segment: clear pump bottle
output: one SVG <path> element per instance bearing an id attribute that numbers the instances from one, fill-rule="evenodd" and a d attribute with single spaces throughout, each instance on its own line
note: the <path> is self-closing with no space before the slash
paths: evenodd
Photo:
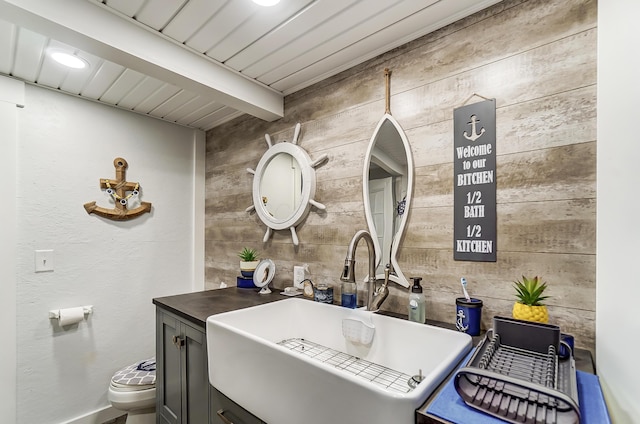
<path id="1" fill-rule="evenodd" d="M 420 284 L 422 277 L 412 277 L 413 284 L 409 298 L 408 311 L 408 320 L 421 323 L 425 323 L 425 298 L 423 294 L 423 290 Z"/>

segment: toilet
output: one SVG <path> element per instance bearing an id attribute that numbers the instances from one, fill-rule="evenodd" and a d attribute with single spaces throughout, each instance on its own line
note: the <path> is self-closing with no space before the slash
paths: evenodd
<path id="1" fill-rule="evenodd" d="M 130 365 L 116 372 L 113 376 L 110 383 L 108 391 L 108 398 L 113 407 L 127 413 L 126 424 L 156 424 L 155 406 L 156 396 L 156 361 L 154 356 L 152 358 Z"/>

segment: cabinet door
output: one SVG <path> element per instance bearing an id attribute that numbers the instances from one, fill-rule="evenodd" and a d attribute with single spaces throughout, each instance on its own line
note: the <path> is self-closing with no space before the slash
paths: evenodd
<path id="1" fill-rule="evenodd" d="M 209 393 L 210 385 L 208 379 L 208 374 L 206 334 L 202 330 L 187 324 L 183 324 L 183 332 L 185 340 L 185 344 L 182 349 L 185 356 L 184 363 L 184 380 L 183 401 L 185 417 L 183 423 L 199 424 L 208 422 L 209 404 Z"/>
<path id="2" fill-rule="evenodd" d="M 209 424 L 264 424 L 262 421 L 241 407 L 216 389 L 211 387 L 212 396 L 210 418 Z"/>
<path id="3" fill-rule="evenodd" d="M 156 314 L 156 361 L 157 365 L 156 396 L 156 404 L 157 424 L 182 424 L 182 380 L 181 373 L 182 364 L 180 344 L 180 322 L 175 316 L 158 310 Z"/>

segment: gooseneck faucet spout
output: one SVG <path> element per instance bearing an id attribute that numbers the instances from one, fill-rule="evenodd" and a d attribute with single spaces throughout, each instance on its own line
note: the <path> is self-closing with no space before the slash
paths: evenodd
<path id="1" fill-rule="evenodd" d="M 383 283 L 380 287 L 376 288 L 371 304 L 370 310 L 377 311 L 389 295 L 388 285 L 389 281 L 390 270 L 390 264 L 387 264 L 385 268 L 384 273 L 385 277 Z"/>
<path id="2" fill-rule="evenodd" d="M 367 245 L 368 251 L 369 273 L 367 287 L 367 300 L 366 302 L 367 310 L 371 310 L 375 288 L 376 275 L 375 272 L 376 267 L 375 258 L 375 249 L 373 240 L 369 232 L 365 230 L 359 230 L 353 237 L 349 244 L 342 275 L 341 276 L 341 281 L 355 283 L 355 254 L 358 242 L 362 239 L 364 239 Z"/>

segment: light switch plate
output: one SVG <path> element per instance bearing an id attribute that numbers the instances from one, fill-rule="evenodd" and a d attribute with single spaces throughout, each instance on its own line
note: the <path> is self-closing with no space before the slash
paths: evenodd
<path id="1" fill-rule="evenodd" d="M 54 267 L 53 250 L 35 250 L 35 272 L 44 272 L 53 271 Z"/>

